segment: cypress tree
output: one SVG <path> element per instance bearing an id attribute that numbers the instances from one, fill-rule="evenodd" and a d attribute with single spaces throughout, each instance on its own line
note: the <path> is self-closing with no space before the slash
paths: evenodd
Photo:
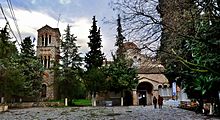
<path id="1" fill-rule="evenodd" d="M 115 46 L 119 47 L 118 48 L 116 53 L 118 58 L 119 57 L 122 55 L 123 51 L 123 43 L 125 38 L 122 34 L 123 30 L 122 32 L 121 20 L 120 15 L 118 15 L 117 24 L 117 30 L 116 41 Z"/>
<path id="2" fill-rule="evenodd" d="M 121 47 L 123 43 L 125 38 L 122 34 L 123 30 L 122 31 L 121 20 L 120 15 L 118 15 L 117 24 L 117 30 L 116 41 L 115 46 Z"/>
<path id="3" fill-rule="evenodd" d="M 87 69 L 86 73 L 84 77 L 84 82 L 88 91 L 90 91 L 90 93 L 92 97 L 92 105 L 95 106 L 96 106 L 96 93 L 106 88 L 102 86 L 105 86 L 105 76 L 102 70 L 101 71 L 101 67 L 103 63 L 104 58 L 104 54 L 101 51 L 101 46 L 102 48 L 101 42 L 100 27 L 98 30 L 96 23 L 95 16 L 93 16 L 93 20 L 92 29 L 90 29 L 90 35 L 87 37 L 91 40 L 90 41 L 88 44 L 89 48 L 90 46 L 90 51 L 86 54 L 85 59 L 86 66 L 85 64 L 85 66 Z"/>
<path id="4" fill-rule="evenodd" d="M 84 66 L 88 69 L 101 67 L 103 63 L 104 58 L 104 54 L 101 51 L 101 46 L 102 48 L 101 41 L 100 28 L 98 30 L 96 23 L 97 21 L 95 20 L 95 16 L 93 16 L 93 22 L 92 29 L 90 29 L 90 35 L 87 37 L 91 40 L 90 41 L 88 44 L 89 48 L 90 46 L 90 51 L 86 54 L 85 59 L 86 66 Z"/>
<path id="5" fill-rule="evenodd" d="M 116 56 L 115 56 L 112 54 L 114 62 L 110 64 L 110 65 L 107 69 L 107 73 L 109 77 L 110 75 L 108 82 L 108 86 L 110 91 L 119 92 L 121 92 L 121 106 L 125 105 L 124 104 L 123 101 L 123 95 L 125 91 L 129 91 L 135 87 L 136 86 L 138 82 L 136 70 L 135 68 L 131 68 L 129 65 L 129 60 L 125 58 L 123 47 L 123 43 L 125 38 L 122 34 L 122 30 L 121 21 L 120 15 L 118 15 L 117 24 L 117 31 L 115 47 L 116 45 L 118 48 L 116 52 Z"/>

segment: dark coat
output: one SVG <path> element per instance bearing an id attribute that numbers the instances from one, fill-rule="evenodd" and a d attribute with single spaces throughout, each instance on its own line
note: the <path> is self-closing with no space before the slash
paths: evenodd
<path id="1" fill-rule="evenodd" d="M 158 99 L 158 103 L 159 105 L 163 105 L 163 97 L 159 97 Z"/>
<path id="2" fill-rule="evenodd" d="M 157 100 L 155 96 L 153 99 L 153 104 L 157 104 Z"/>

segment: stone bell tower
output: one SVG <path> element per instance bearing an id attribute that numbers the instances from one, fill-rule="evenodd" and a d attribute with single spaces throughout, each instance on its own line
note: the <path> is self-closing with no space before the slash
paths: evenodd
<path id="1" fill-rule="evenodd" d="M 57 97 L 57 87 L 54 82 L 54 72 L 49 68 L 53 67 L 54 62 L 59 62 L 60 48 L 59 49 L 61 41 L 60 38 L 61 34 L 60 33 L 59 28 L 53 28 L 47 25 L 45 25 L 45 26 L 37 30 L 38 31 L 37 48 L 37 57 L 39 58 L 45 69 L 44 75 L 43 78 L 44 78 L 43 80 L 41 96 L 42 100 L 47 100 L 56 99 Z"/>

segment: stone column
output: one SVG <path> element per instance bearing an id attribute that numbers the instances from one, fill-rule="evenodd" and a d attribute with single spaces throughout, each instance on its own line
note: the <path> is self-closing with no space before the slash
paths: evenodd
<path id="1" fill-rule="evenodd" d="M 123 96 L 121 96 L 121 106 L 123 106 L 124 105 L 123 100 Z"/>
<path id="2" fill-rule="evenodd" d="M 132 92 L 133 104 L 134 105 L 138 105 L 138 97 L 136 89 L 133 89 Z"/>
<path id="3" fill-rule="evenodd" d="M 68 100 L 69 99 L 65 98 L 65 103 L 64 101 L 65 106 L 68 106 Z"/>
<path id="4" fill-rule="evenodd" d="M 148 93 L 146 94 L 147 96 L 147 105 L 152 105 L 152 95 Z"/>

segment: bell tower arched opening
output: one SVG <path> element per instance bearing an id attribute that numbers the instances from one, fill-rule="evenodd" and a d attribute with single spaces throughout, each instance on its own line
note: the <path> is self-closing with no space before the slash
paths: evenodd
<path id="1" fill-rule="evenodd" d="M 44 98 L 46 97 L 47 91 L 47 85 L 45 84 L 43 84 L 42 87 L 41 97 Z"/>

